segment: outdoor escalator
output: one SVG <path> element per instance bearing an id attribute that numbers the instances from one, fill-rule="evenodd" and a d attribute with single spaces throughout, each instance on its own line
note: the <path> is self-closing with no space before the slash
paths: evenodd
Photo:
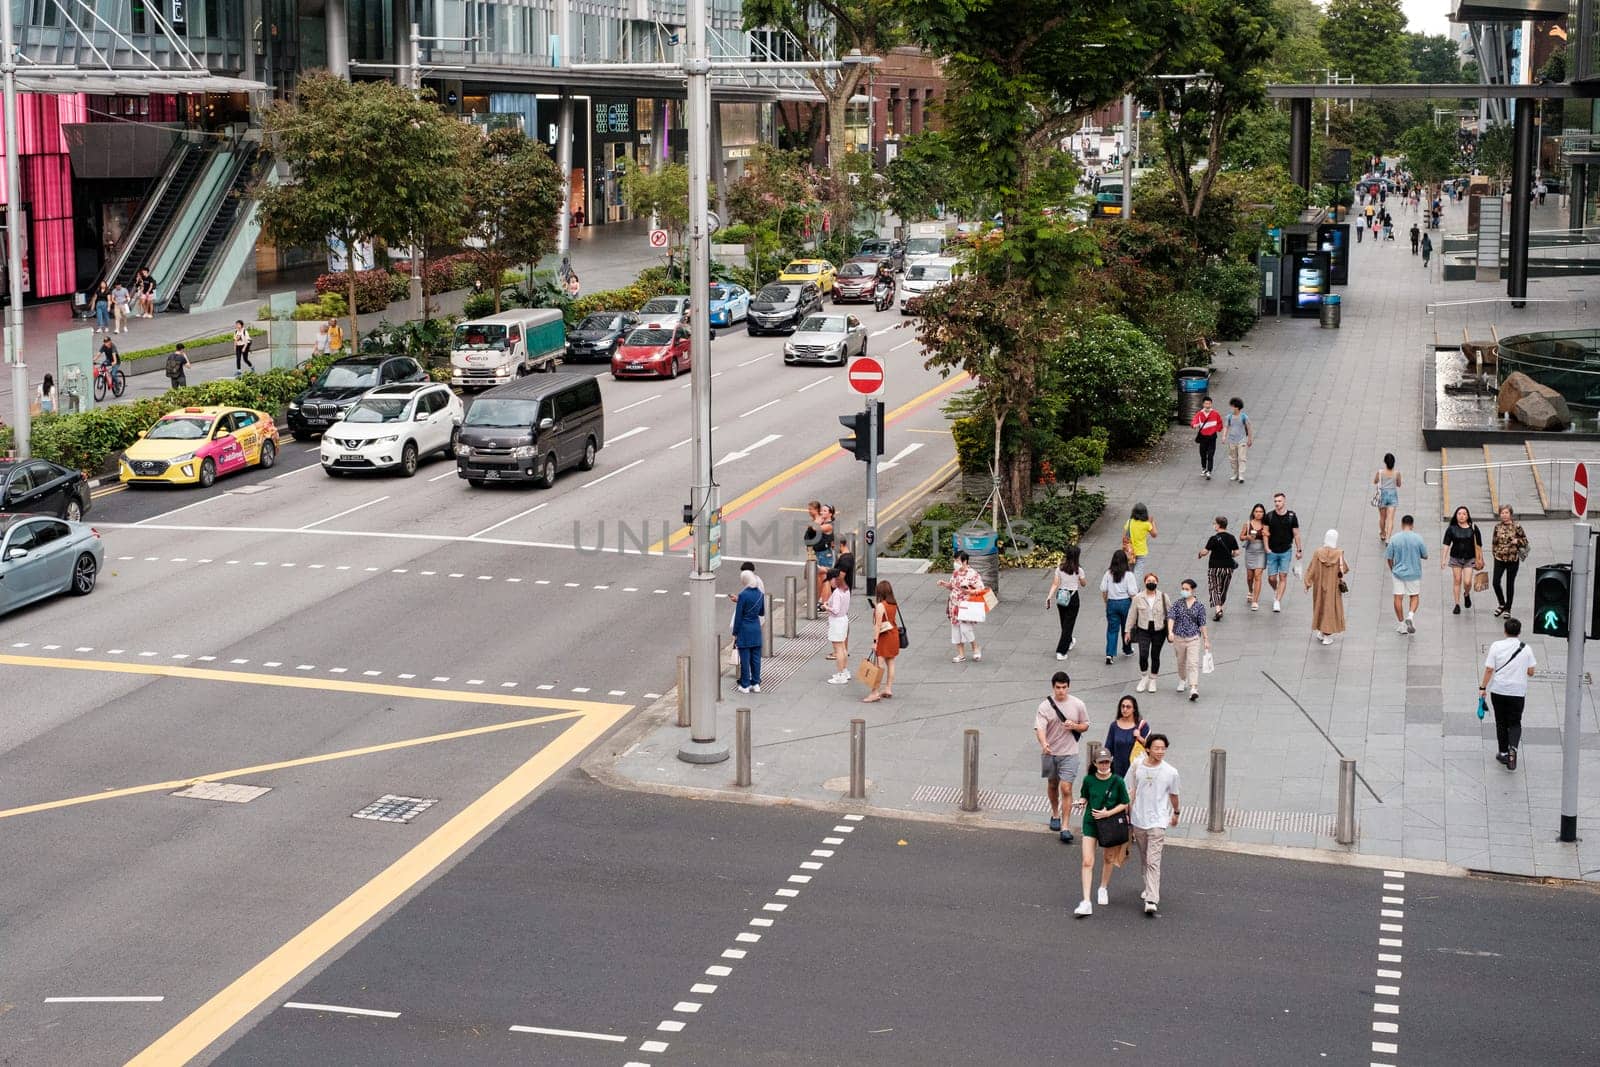
<path id="1" fill-rule="evenodd" d="M 151 256 L 166 234 L 174 216 L 179 212 L 210 154 L 201 147 L 185 143 L 174 150 L 182 153 L 152 210 L 143 222 L 111 283 L 113 287 L 119 282 L 130 287 L 139 269 L 149 265 Z"/>
<path id="2" fill-rule="evenodd" d="M 216 207 L 214 216 L 194 247 L 192 257 L 170 299 L 187 301 L 192 304 L 226 247 L 243 210 L 247 205 L 249 186 L 255 176 L 261 146 L 256 142 L 246 142 L 235 151 L 232 167 L 232 174 Z"/>

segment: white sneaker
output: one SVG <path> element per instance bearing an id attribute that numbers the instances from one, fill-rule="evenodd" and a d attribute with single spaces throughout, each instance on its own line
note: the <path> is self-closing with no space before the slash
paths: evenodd
<path id="1" fill-rule="evenodd" d="M 1063 653 L 1056 653 L 1055 657 L 1057 661 L 1062 661 L 1067 659 L 1067 655 Z"/>
<path id="2" fill-rule="evenodd" d="M 842 672 L 834 674 L 828 681 L 828 684 L 837 685 L 847 684 L 849 681 L 849 675 Z"/>
<path id="3" fill-rule="evenodd" d="M 1281 601 L 1275 599 L 1273 603 L 1273 612 L 1281 612 Z"/>
<path id="4" fill-rule="evenodd" d="M 1332 636 L 1324 635 L 1321 639 L 1321 644 L 1325 645 L 1332 645 L 1334 642 Z"/>
<path id="5" fill-rule="evenodd" d="M 1256 602 L 1251 602 L 1249 606 L 1250 611 L 1254 612 L 1259 610 L 1259 604 Z"/>
<path id="6" fill-rule="evenodd" d="M 1177 679 L 1176 686 L 1176 691 L 1181 693 L 1185 690 L 1186 686 L 1182 677 L 1181 676 Z"/>
<path id="7" fill-rule="evenodd" d="M 1136 685 L 1136 691 L 1141 693 L 1146 691 L 1147 677 L 1142 675 Z"/>
<path id="8" fill-rule="evenodd" d="M 1092 907 L 1089 900 L 1085 899 L 1079 902 L 1081 903 L 1075 909 L 1073 914 L 1078 917 L 1086 917 L 1092 914 Z"/>
<path id="9" fill-rule="evenodd" d="M 1097 890 L 1097 903 L 1102 906 L 1107 906 L 1109 902 L 1108 891 L 1106 887 L 1102 886 Z"/>
<path id="10" fill-rule="evenodd" d="M 752 691 L 758 694 L 762 692 L 762 688 L 758 683 L 752 687 Z"/>
<path id="11" fill-rule="evenodd" d="M 1075 647 L 1079 640 L 1075 637 L 1069 642 L 1069 651 Z"/>
<path id="12" fill-rule="evenodd" d="M 1402 635 L 1408 635 L 1409 632 L 1404 622 L 1397 623 L 1396 632 Z"/>
<path id="13" fill-rule="evenodd" d="M 751 688 L 739 684 L 736 688 L 737 692 L 744 694 L 748 694 L 752 691 Z"/>

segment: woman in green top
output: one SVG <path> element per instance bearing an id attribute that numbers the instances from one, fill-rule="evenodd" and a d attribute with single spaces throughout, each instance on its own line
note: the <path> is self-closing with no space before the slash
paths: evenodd
<path id="1" fill-rule="evenodd" d="M 1095 835 L 1095 819 L 1123 811 L 1130 807 L 1131 799 L 1123 779 L 1112 773 L 1112 755 L 1109 749 L 1101 747 L 1096 754 L 1094 773 L 1084 778 L 1079 795 L 1085 802 L 1082 830 L 1082 882 L 1083 898 L 1073 913 L 1080 918 L 1092 914 L 1090 890 L 1098 841 Z M 1108 884 L 1113 869 L 1122 865 L 1127 855 L 1127 843 L 1104 850 L 1100 883 L 1097 899 L 1101 906 L 1108 905 Z"/>

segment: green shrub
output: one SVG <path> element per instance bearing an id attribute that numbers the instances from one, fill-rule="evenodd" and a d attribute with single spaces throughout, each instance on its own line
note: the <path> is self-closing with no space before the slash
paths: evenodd
<path id="1" fill-rule="evenodd" d="M 470 294 L 463 303 L 462 315 L 464 319 L 469 320 L 481 318 L 494 313 L 494 294 L 487 292 Z"/>
<path id="2" fill-rule="evenodd" d="M 956 451 L 959 469 L 965 474 L 989 474 L 993 458 L 993 448 L 994 432 L 992 420 L 984 416 L 972 415 L 952 420 L 951 431 Z"/>
<path id="3" fill-rule="evenodd" d="M 1055 566 L 1065 548 L 1079 542 L 1083 534 L 1105 509 L 1104 493 L 1087 491 L 1067 492 L 1048 491 L 1029 504 L 1016 527 L 1019 542 L 1017 553 L 1004 555 L 1001 560 L 1008 566 L 1033 567 Z"/>
<path id="4" fill-rule="evenodd" d="M 343 294 L 335 292 L 326 292 L 319 295 L 319 299 L 314 302 L 297 304 L 291 319 L 298 321 L 324 321 L 330 319 L 342 319 L 348 315 L 348 302 Z M 262 318 L 270 318 L 270 315 L 263 315 Z"/>
<path id="5" fill-rule="evenodd" d="M 1217 305 L 1216 337 L 1221 340 L 1237 340 L 1243 338 L 1254 325 L 1258 317 L 1260 283 L 1257 266 L 1245 260 L 1212 264 L 1202 270 L 1196 280 L 1197 288 L 1208 295 Z"/>
<path id="6" fill-rule="evenodd" d="M 1136 322 L 1167 351 L 1174 369 L 1194 363 L 1204 351 L 1201 341 L 1214 335 L 1217 323 L 1217 308 L 1210 296 L 1191 290 L 1183 290 L 1143 305 L 1137 313 Z"/>
<path id="7" fill-rule="evenodd" d="M 659 268 L 652 268 L 641 274 L 641 280 L 618 289 L 598 291 L 569 302 L 563 310 L 568 327 L 576 324 L 584 317 L 595 312 L 615 310 L 634 310 L 646 301 L 656 296 L 681 292 L 680 284 L 653 274 Z"/>
<path id="8" fill-rule="evenodd" d="M 1090 434 L 1096 426 L 1104 428 L 1112 452 L 1123 452 L 1146 445 L 1160 436 L 1171 422 L 1174 378 L 1171 358 L 1141 330 L 1120 316 L 1102 313 L 1080 317 L 1048 354 L 1054 372 L 1070 394 L 1057 433 L 1064 439 Z"/>
<path id="9" fill-rule="evenodd" d="M 728 244 L 737 245 L 748 244 L 752 239 L 753 228 L 747 223 L 736 223 L 719 229 L 714 235 L 715 242 L 719 244 Z"/>
<path id="10" fill-rule="evenodd" d="M 405 299 L 409 290 L 409 280 L 406 276 L 379 269 L 357 272 L 355 276 L 355 294 L 358 314 L 385 310 L 390 303 Z M 343 272 L 319 275 L 314 284 L 315 290 L 319 296 L 328 293 L 347 293 L 347 275 Z"/>

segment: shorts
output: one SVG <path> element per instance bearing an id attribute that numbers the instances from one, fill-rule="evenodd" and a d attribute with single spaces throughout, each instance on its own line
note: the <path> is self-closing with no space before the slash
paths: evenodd
<path id="1" fill-rule="evenodd" d="M 1421 590 L 1421 579 L 1404 579 L 1393 576 L 1392 580 L 1393 592 L 1394 596 L 1420 596 Z"/>
<path id="2" fill-rule="evenodd" d="M 1293 557 L 1293 549 L 1282 552 L 1267 551 L 1266 556 L 1266 572 L 1268 576 L 1288 574 L 1291 570 Z"/>
<path id="3" fill-rule="evenodd" d="M 1394 507 L 1398 505 L 1399 499 L 1398 490 L 1391 488 L 1379 489 L 1378 498 L 1378 506 L 1383 508 Z"/>
<path id="4" fill-rule="evenodd" d="M 828 617 L 828 641 L 833 642 L 846 642 L 848 634 L 849 622 L 847 615 L 837 617 Z"/>
<path id="5" fill-rule="evenodd" d="M 834 565 L 836 557 L 834 551 L 830 549 L 815 552 L 815 557 L 819 567 L 824 570 L 831 569 Z"/>
<path id="6" fill-rule="evenodd" d="M 951 641 L 952 645 L 975 644 L 976 640 L 975 624 L 970 622 L 959 622 L 951 622 Z"/>
<path id="7" fill-rule="evenodd" d="M 1470 558 L 1464 560 L 1456 558 L 1452 556 L 1448 562 L 1450 567 L 1461 569 L 1469 569 L 1474 567 L 1476 559 Z"/>
<path id="8" fill-rule="evenodd" d="M 1079 756 L 1075 754 L 1060 756 L 1042 752 L 1041 757 L 1042 768 L 1040 777 L 1055 781 L 1072 782 L 1076 780 L 1079 770 Z"/>

